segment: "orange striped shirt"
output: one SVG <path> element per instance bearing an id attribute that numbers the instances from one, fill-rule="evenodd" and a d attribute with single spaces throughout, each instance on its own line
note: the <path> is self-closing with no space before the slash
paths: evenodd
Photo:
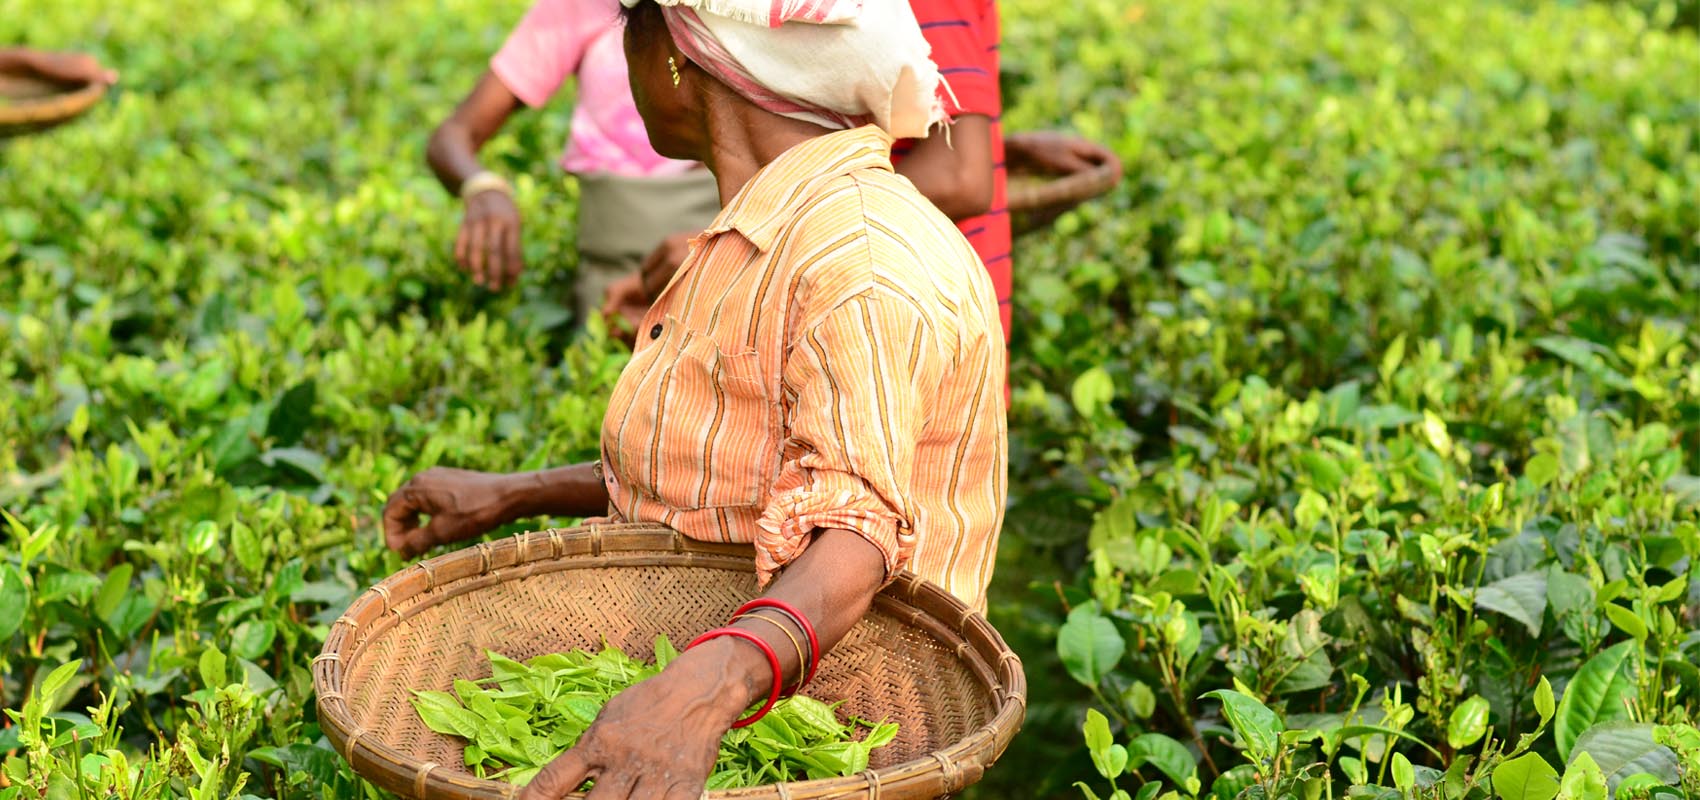
<path id="1" fill-rule="evenodd" d="M 854 530 L 884 552 L 888 578 L 904 568 L 939 584 L 976 608 L 983 608 L 1005 504 L 1007 460 L 1003 379 L 1006 358 L 994 290 L 975 252 L 952 223 L 890 166 L 891 139 L 876 127 L 827 134 L 795 146 L 758 172 L 692 245 L 691 254 L 643 320 L 632 359 L 615 387 L 601 435 L 613 519 L 665 523 L 696 539 L 754 543 L 762 582 L 801 554 L 818 528 Z"/>

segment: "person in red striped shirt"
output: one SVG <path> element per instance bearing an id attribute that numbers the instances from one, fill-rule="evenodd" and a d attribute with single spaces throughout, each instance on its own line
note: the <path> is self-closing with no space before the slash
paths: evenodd
<path id="1" fill-rule="evenodd" d="M 971 243 L 990 274 L 998 300 L 1005 343 L 1009 341 L 1011 324 L 1010 303 L 1012 285 L 1011 230 L 1007 207 L 1004 144 L 1001 128 L 1002 105 L 999 82 L 999 18 L 996 0 L 911 0 L 911 7 L 932 50 L 931 55 L 949 89 L 945 94 L 946 110 L 952 115 L 949 131 L 923 139 L 899 142 L 892 151 L 895 168 L 952 219 Z"/>

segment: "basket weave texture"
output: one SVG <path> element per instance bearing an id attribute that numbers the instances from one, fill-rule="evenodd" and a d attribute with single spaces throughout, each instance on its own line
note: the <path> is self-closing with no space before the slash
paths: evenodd
<path id="1" fill-rule="evenodd" d="M 477 778 L 465 770 L 461 742 L 428 730 L 410 704 L 411 690 L 450 690 L 455 678 L 480 679 L 490 676 L 486 648 L 519 660 L 577 648 L 598 650 L 604 640 L 637 658 L 651 659 L 657 634 L 681 643 L 725 621 L 737 606 L 756 595 L 753 554 L 748 546 L 697 542 L 659 525 L 612 525 L 525 534 L 434 558 L 389 577 L 365 593 L 333 624 L 313 671 L 320 722 L 329 740 L 361 776 L 387 790 L 418 800 L 516 797 L 517 786 Z M 895 742 L 874 751 L 868 772 L 855 776 L 709 793 L 714 798 L 914 800 L 945 797 L 977 781 L 1010 742 L 1024 717 L 1026 685 L 1019 659 L 984 618 L 938 587 L 905 574 L 879 594 L 870 612 L 825 659 L 807 694 L 827 702 L 845 700 L 842 712 L 901 726 Z"/>
<path id="2" fill-rule="evenodd" d="M 1047 226 L 1063 213 L 1089 200 L 1106 194 L 1121 181 L 1122 165 L 1114 155 L 1105 151 L 1104 159 L 1088 169 L 1060 175 L 1042 170 L 1032 157 L 1015 144 L 1015 140 L 1006 140 L 1006 160 L 1008 171 L 1007 195 L 1013 235 L 1019 235 L 1036 231 Z"/>
<path id="3" fill-rule="evenodd" d="M 101 83 L 67 84 L 47 79 L 32 72 L 0 71 L 0 137 L 44 130 L 66 122 L 87 111 L 99 101 L 108 88 Z"/>

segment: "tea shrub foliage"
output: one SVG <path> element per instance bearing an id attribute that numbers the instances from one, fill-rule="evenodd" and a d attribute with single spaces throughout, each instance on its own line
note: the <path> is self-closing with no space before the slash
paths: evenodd
<path id="1" fill-rule="evenodd" d="M 1700 48 L 1693 2 L 1233 0 L 1185 2 L 1002 0 L 1008 128 L 1068 128 L 1113 146 L 1128 168 L 1123 186 L 1018 246 L 1011 505 L 990 614 L 1025 659 L 1032 691 L 1027 728 L 975 797 L 1446 798 L 1639 798 L 1700 793 L 1700 315 Z M 307 670 L 329 624 L 364 586 L 406 565 L 380 546 L 378 508 L 407 474 L 437 464 L 505 470 L 592 458 L 606 398 L 626 355 L 597 325 L 577 334 L 568 313 L 576 190 L 552 166 L 567 125 L 560 109 L 518 117 L 486 152 L 519 186 L 529 268 L 519 289 L 496 297 L 468 285 L 447 255 L 459 212 L 422 167 L 423 142 L 524 8 L 524 0 L 137 2 L 0 0 L 0 40 L 90 50 L 123 70 L 122 83 L 92 116 L 58 132 L 0 143 L 0 585 L 0 797 L 375 798 L 323 743 Z"/>

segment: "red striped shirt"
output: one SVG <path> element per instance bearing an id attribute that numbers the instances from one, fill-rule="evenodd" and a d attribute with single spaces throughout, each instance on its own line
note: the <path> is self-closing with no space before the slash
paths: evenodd
<path id="1" fill-rule="evenodd" d="M 988 270 L 999 305 L 1004 337 L 1007 345 L 1011 328 L 1010 301 L 1012 288 L 1011 231 L 1007 203 L 1003 140 L 1001 130 L 1002 105 L 999 84 L 999 20 L 996 0 L 911 0 L 912 9 L 932 49 L 932 57 L 950 88 L 944 99 L 951 115 L 982 115 L 990 118 L 995 189 L 988 213 L 957 223 Z M 905 140 L 894 149 L 894 159 L 899 159 L 914 143 Z"/>

